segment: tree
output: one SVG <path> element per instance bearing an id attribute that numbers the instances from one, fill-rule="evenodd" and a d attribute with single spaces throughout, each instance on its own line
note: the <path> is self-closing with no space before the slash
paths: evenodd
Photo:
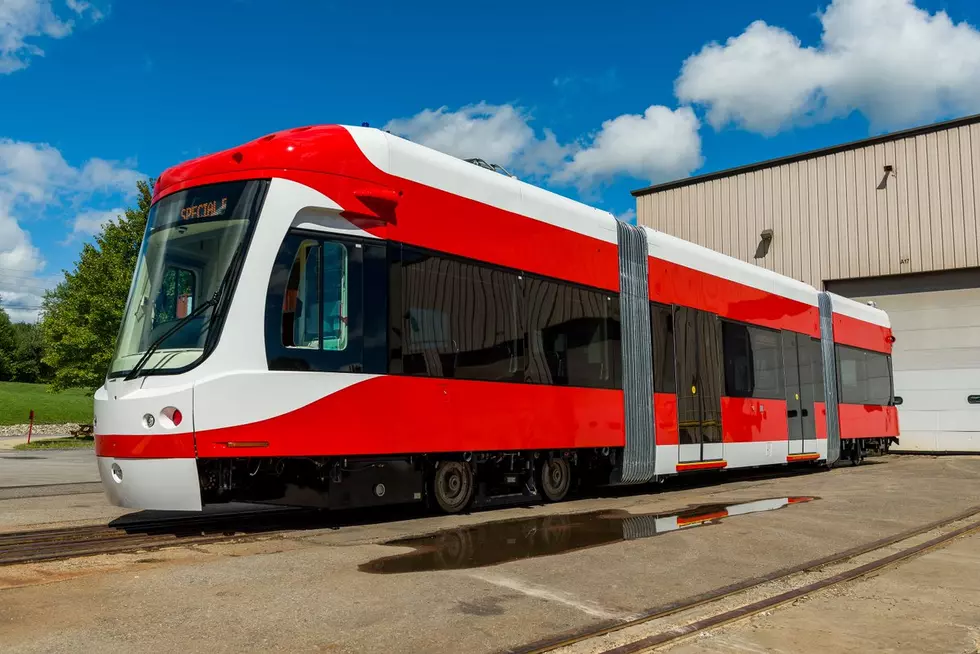
<path id="1" fill-rule="evenodd" d="M 0 381 L 7 381 L 11 379 L 13 375 L 13 368 L 14 352 L 16 348 L 16 339 L 14 329 L 8 315 L 3 308 L 0 308 Z"/>
<path id="2" fill-rule="evenodd" d="M 28 323 L 14 323 L 13 327 L 16 343 L 12 359 L 12 379 L 19 382 L 36 383 L 45 381 L 50 377 L 51 369 L 42 361 L 45 354 L 45 344 L 42 330 L 39 325 Z"/>
<path id="3" fill-rule="evenodd" d="M 76 386 L 94 389 L 102 384 L 110 364 L 130 285 L 152 201 L 152 180 L 138 182 L 137 207 L 126 209 L 125 215 L 105 224 L 92 243 L 85 244 L 73 272 L 65 272 L 65 279 L 54 289 L 46 293 L 43 305 L 42 329 L 48 348 L 42 361 L 53 369 L 52 384 L 55 390 Z"/>

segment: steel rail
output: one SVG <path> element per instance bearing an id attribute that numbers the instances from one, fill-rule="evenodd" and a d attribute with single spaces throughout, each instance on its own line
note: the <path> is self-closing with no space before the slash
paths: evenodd
<path id="1" fill-rule="evenodd" d="M 0 533 L 0 566 L 56 560 L 101 554 L 154 549 L 177 545 L 198 544 L 268 536 L 309 525 L 311 512 L 296 509 L 251 511 L 210 516 L 201 516 L 133 521 L 117 525 L 100 525 Z"/>
<path id="2" fill-rule="evenodd" d="M 508 654 L 542 654 L 590 640 L 718 601 L 749 590 L 802 573 L 832 565 L 843 563 L 862 555 L 885 548 L 900 542 L 942 527 L 980 515 L 980 506 L 975 506 L 961 513 L 887 537 L 834 554 L 720 588 L 675 602 L 642 611 L 636 617 L 629 620 L 606 621 L 502 651 Z"/>
<path id="3" fill-rule="evenodd" d="M 668 644 L 716 628 L 742 620 L 767 610 L 773 609 L 798 599 L 868 575 L 926 552 L 946 545 L 956 539 L 974 532 L 980 532 L 980 520 L 920 544 L 832 576 L 780 594 L 698 620 L 692 623 L 664 631 L 602 652 L 602 654 L 637 654 L 649 652 Z"/>

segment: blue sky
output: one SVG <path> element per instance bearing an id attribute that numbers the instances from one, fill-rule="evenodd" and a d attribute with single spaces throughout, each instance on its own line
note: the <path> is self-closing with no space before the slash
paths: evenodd
<path id="1" fill-rule="evenodd" d="M 51 286 L 102 222 L 130 203 L 135 180 L 197 155 L 229 147 L 278 129 L 307 124 L 369 122 L 454 154 L 494 159 L 526 179 L 628 217 L 634 203 L 628 191 L 649 184 L 865 137 L 870 134 L 980 111 L 980 5 L 973 0 L 841 0 L 673 3 L 516 2 L 472 3 L 339 2 L 234 0 L 2 0 L 0 22 L 0 302 L 15 319 L 33 319 L 43 289 Z"/>

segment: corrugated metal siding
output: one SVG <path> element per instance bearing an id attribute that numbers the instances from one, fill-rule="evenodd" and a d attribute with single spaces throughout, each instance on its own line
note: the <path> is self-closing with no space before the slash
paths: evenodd
<path id="1" fill-rule="evenodd" d="M 980 124 L 971 124 L 834 153 L 643 195 L 637 197 L 637 222 L 820 287 L 821 281 L 980 266 Z M 762 260 L 753 259 L 762 229 L 774 229 L 774 239 L 769 254 Z M 885 179 L 884 165 L 894 166 L 894 174 Z"/>

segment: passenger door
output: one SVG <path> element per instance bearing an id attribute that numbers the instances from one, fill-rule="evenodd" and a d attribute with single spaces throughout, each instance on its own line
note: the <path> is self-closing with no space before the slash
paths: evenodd
<path id="1" fill-rule="evenodd" d="M 789 434 L 789 454 L 793 455 L 816 452 L 814 393 L 815 378 L 812 370 L 813 363 L 811 353 L 810 338 L 793 332 L 782 331 L 782 345 Z"/>
<path id="2" fill-rule="evenodd" d="M 677 365 L 677 377 L 679 447 L 678 462 L 688 462 L 718 460 L 723 458 L 721 415 L 721 399 L 723 384 L 723 366 L 721 336 L 721 323 L 716 315 L 686 307 L 674 307 L 675 346 Z"/>

